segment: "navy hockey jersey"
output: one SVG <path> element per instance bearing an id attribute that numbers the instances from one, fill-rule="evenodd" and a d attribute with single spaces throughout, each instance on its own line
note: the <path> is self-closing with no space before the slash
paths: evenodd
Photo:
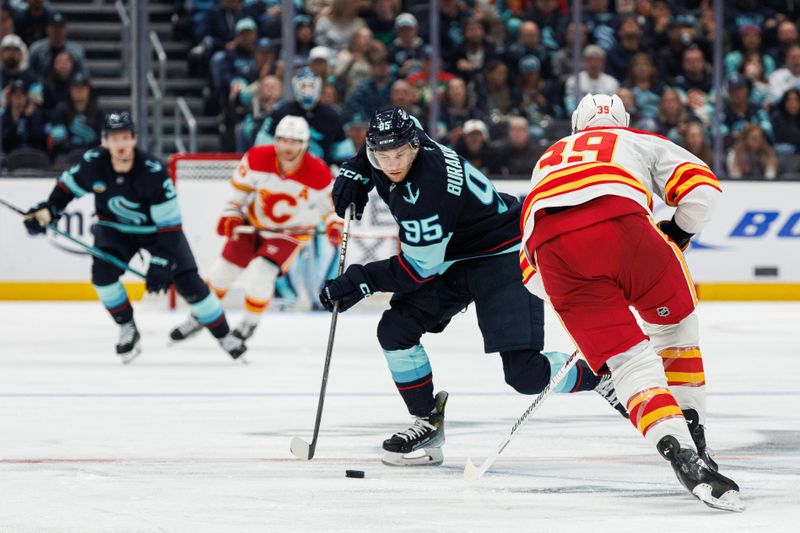
<path id="1" fill-rule="evenodd" d="M 521 238 L 519 224 L 521 205 L 517 199 L 509 195 L 498 193 L 487 177 L 451 149 L 433 141 L 419 128 L 420 149 L 404 181 L 398 184 L 392 183 L 384 173 L 371 165 L 363 147 L 357 156 L 344 163 L 337 179 L 353 179 L 376 191 L 388 206 L 400 229 L 401 253 L 389 259 L 367 265 L 374 290 L 393 292 L 412 290 L 429 279 L 444 272 L 456 261 L 518 251 Z"/>

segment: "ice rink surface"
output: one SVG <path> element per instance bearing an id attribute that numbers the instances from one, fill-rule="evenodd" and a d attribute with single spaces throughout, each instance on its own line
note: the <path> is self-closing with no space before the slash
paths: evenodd
<path id="1" fill-rule="evenodd" d="M 550 397 L 481 481 L 470 487 L 461 476 L 466 457 L 480 461 L 493 450 L 531 400 L 505 386 L 498 355 L 484 355 L 473 312 L 458 316 L 443 334 L 426 336 L 436 388 L 450 391 L 444 465 L 437 468 L 394 468 L 381 465 L 381 441 L 411 421 L 394 387 L 374 334 L 380 313 L 354 310 L 341 315 L 317 455 L 310 463 L 290 457 L 290 437 L 311 438 L 330 316 L 319 313 L 268 313 L 250 345 L 248 366 L 231 362 L 206 332 L 178 346 L 167 347 L 167 333 L 185 314 L 141 307 L 136 313 L 145 352 L 131 365 L 123 368 L 112 351 L 118 331 L 100 305 L 95 303 L 0 303 L 0 533 L 178 532 L 411 531 L 416 532 L 463 531 L 686 531 L 798 531 L 800 520 L 800 303 L 700 304 L 701 336 L 709 394 L 708 440 L 724 472 L 739 483 L 747 510 L 741 515 L 710 510 L 680 487 L 668 463 L 595 393 Z M 572 346 L 556 319 L 548 315 L 547 349 L 570 351 Z M 344 469 L 365 469 L 366 479 L 345 478 Z"/>

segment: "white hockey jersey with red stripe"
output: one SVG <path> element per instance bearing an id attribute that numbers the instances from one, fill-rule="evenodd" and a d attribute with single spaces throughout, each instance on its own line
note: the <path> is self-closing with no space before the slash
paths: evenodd
<path id="1" fill-rule="evenodd" d="M 538 212 L 542 209 L 578 205 L 608 195 L 621 196 L 635 201 L 645 210 L 652 213 L 652 195 L 657 194 L 667 205 L 676 207 L 675 220 L 680 228 L 690 233 L 697 233 L 708 221 L 721 189 L 717 178 L 704 162 L 686 150 L 657 134 L 621 127 L 598 127 L 587 129 L 559 140 L 543 154 L 533 169 L 530 191 L 523 206 L 521 224 L 523 243 L 520 261 L 526 286 L 534 271 L 532 253 L 525 245 L 533 234 Z"/>
<path id="2" fill-rule="evenodd" d="M 241 212 L 250 224 L 260 229 L 273 230 L 292 230 L 302 232 L 312 231 L 319 223 L 331 215 L 333 211 L 331 192 L 333 177 L 327 165 L 317 157 L 305 152 L 301 166 L 293 174 L 286 174 L 280 168 L 274 145 L 262 145 L 251 148 L 242 158 L 230 181 L 234 191 L 226 209 Z"/>

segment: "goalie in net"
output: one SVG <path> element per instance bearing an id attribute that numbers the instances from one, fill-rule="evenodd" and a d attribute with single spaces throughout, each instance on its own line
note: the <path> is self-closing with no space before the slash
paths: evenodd
<path id="1" fill-rule="evenodd" d="M 224 209 L 217 226 L 218 233 L 227 239 L 221 255 L 214 265 L 206 282 L 219 298 L 223 298 L 234 282 L 242 275 L 245 293 L 243 321 L 232 333 L 244 341 L 252 336 L 275 291 L 275 283 L 280 275 L 285 274 L 304 246 L 311 242 L 320 221 L 325 221 L 325 233 L 332 245 L 338 246 L 341 241 L 342 222 L 334 215 L 331 197 L 332 175 L 326 164 L 308 152 L 310 133 L 308 123 L 301 117 L 285 116 L 277 126 L 274 144 L 253 147 L 244 155 L 231 178 L 231 196 Z M 188 319 L 173 329 L 169 335 L 174 341 L 181 341 L 200 331 L 201 326 L 191 314 Z"/>

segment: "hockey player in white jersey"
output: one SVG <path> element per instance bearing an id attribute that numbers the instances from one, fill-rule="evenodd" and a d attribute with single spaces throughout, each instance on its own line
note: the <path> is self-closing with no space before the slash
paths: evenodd
<path id="1" fill-rule="evenodd" d="M 245 290 L 244 318 L 233 334 L 245 340 L 252 336 L 274 292 L 277 277 L 286 272 L 301 250 L 313 238 L 318 223 L 325 221 L 325 231 L 331 243 L 338 246 L 341 241 L 342 222 L 334 215 L 331 197 L 332 175 L 326 163 L 307 152 L 311 134 L 307 122 L 301 117 L 286 115 L 277 126 L 274 145 L 253 146 L 242 158 L 231 179 L 232 194 L 219 220 L 217 232 L 228 239 L 206 282 L 221 300 L 236 279 L 242 276 Z M 195 317 L 191 315 L 186 321 L 173 329 L 170 335 L 173 341 L 181 341 L 198 332 L 201 328 Z"/>
<path id="2" fill-rule="evenodd" d="M 628 128 L 629 118 L 618 96 L 586 95 L 572 116 L 573 134 L 556 142 L 541 156 L 532 173 L 532 187 L 522 211 L 523 244 L 522 250 L 523 280 L 531 292 L 549 300 L 594 372 L 611 374 L 619 399 L 626 405 L 632 423 L 672 466 L 681 484 L 707 505 L 723 510 L 742 511 L 737 484 L 720 474 L 706 447 L 704 429 L 706 416 L 704 371 L 699 339 L 695 290 L 681 252 L 709 220 L 721 191 L 717 178 L 701 160 L 659 135 Z M 652 193 L 676 209 L 673 218 L 657 224 L 652 220 Z M 644 332 L 629 309 L 633 305 L 643 320 Z"/>

